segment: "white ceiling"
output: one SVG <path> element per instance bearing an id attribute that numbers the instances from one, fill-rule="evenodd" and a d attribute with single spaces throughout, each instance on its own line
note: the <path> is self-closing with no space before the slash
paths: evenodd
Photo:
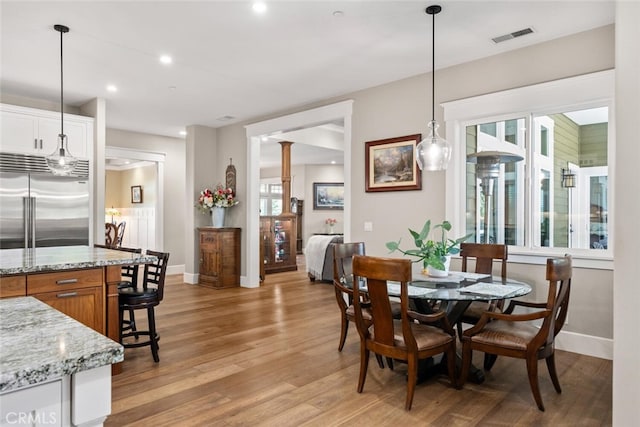
<path id="1" fill-rule="evenodd" d="M 65 24 L 71 29 L 64 37 L 65 103 L 77 107 L 98 96 L 107 100 L 107 127 L 176 137 L 188 125 L 197 124 L 217 127 L 266 115 L 430 71 L 431 67 L 431 17 L 425 14 L 426 1 L 322 1 L 318 0 L 268 1 L 266 14 L 258 15 L 252 12 L 250 1 L 1 1 L 1 48 L 2 70 L 0 89 L 6 94 L 59 102 L 59 33 L 53 30 L 53 24 Z M 607 0 L 523 1 L 447 1 L 439 1 L 444 10 L 436 17 L 436 68 L 442 68 L 613 23 L 615 3 Z M 526 28 L 533 28 L 533 34 L 494 45 L 491 38 Z M 167 66 L 159 63 L 160 54 L 171 54 L 174 63 Z M 108 84 L 117 85 L 118 91 L 112 94 L 105 89 Z"/>

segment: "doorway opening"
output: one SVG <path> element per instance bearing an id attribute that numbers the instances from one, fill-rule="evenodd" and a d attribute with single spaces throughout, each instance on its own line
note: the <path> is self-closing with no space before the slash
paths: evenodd
<path id="1" fill-rule="evenodd" d="M 247 201 L 245 205 L 247 221 L 247 261 L 246 276 L 241 284 L 245 287 L 260 287 L 260 258 L 259 254 L 260 234 L 259 198 L 260 180 L 260 158 L 262 137 L 282 132 L 289 132 L 339 120 L 344 124 L 344 162 L 344 239 L 349 240 L 351 223 L 350 219 L 351 173 L 351 121 L 353 101 L 349 100 L 334 104 L 281 117 L 246 126 L 246 131 L 248 147 L 247 176 Z"/>
<path id="2" fill-rule="evenodd" d="M 113 147 L 105 147 L 105 222 L 125 223 L 121 246 L 155 250 L 163 250 L 163 210 L 164 154 Z"/>

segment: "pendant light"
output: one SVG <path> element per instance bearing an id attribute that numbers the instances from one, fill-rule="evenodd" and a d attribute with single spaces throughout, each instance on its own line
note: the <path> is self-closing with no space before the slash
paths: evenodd
<path id="1" fill-rule="evenodd" d="M 57 146 L 53 153 L 46 157 L 47 167 L 56 175 L 68 175 L 72 172 L 76 165 L 78 160 L 69 153 L 67 137 L 64 132 L 64 114 L 63 91 L 63 34 L 69 32 L 69 27 L 62 25 L 54 25 L 54 29 L 60 33 L 60 110 L 61 118 L 60 122 L 61 126 L 60 134 L 58 136 Z"/>
<path id="2" fill-rule="evenodd" d="M 433 20 L 432 31 L 432 120 L 428 123 L 429 131 L 429 135 L 420 142 L 416 148 L 416 160 L 418 165 L 421 170 L 432 171 L 438 171 L 446 169 L 451 156 L 451 146 L 446 140 L 440 137 L 437 130 L 439 126 L 435 119 L 435 15 L 439 13 L 442 9 L 440 5 L 433 5 L 426 8 L 426 13 L 432 16 Z"/>

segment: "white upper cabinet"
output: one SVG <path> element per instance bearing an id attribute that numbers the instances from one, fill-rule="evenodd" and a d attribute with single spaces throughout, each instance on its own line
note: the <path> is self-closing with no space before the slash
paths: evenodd
<path id="1" fill-rule="evenodd" d="M 45 156 L 50 154 L 55 150 L 60 129 L 60 113 L 2 104 L 0 108 L 0 151 Z M 68 114 L 64 114 L 64 131 L 67 136 L 68 148 L 73 156 L 84 159 L 90 158 L 92 150 L 93 132 L 93 118 Z"/>

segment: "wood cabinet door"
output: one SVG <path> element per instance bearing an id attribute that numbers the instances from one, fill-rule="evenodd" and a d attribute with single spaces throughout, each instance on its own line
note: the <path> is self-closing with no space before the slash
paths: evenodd
<path id="1" fill-rule="evenodd" d="M 220 248 L 220 241 L 219 233 L 214 231 L 201 231 L 200 236 L 200 274 L 204 274 L 208 276 L 217 276 L 219 273 L 219 261 L 218 256 Z"/>
<path id="2" fill-rule="evenodd" d="M 93 288 L 86 288 L 34 294 L 34 297 L 102 334 L 105 334 L 104 320 L 103 287 L 95 287 Z"/>

